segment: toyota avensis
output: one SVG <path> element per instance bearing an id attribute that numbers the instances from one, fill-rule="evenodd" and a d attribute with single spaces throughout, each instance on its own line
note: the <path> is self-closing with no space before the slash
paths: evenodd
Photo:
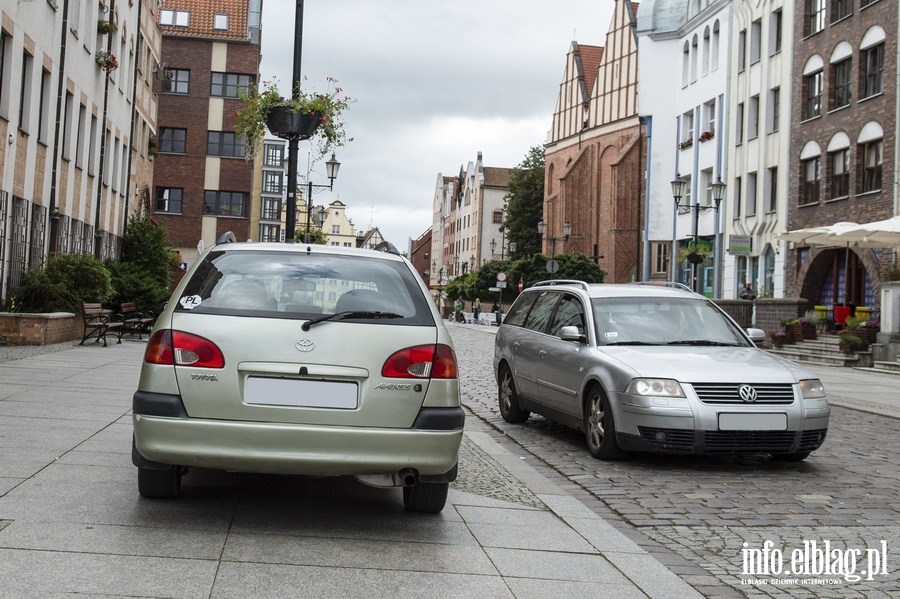
<path id="1" fill-rule="evenodd" d="M 449 483 L 455 479 L 464 422 L 460 401 L 457 362 L 451 340 L 425 286 L 408 261 L 395 253 L 320 245 L 224 242 L 226 237 L 207 251 L 181 282 L 157 320 L 145 354 L 138 390 L 133 396 L 133 462 L 138 468 L 138 491 L 145 497 L 175 497 L 180 491 L 182 475 L 192 467 L 262 473 L 326 476 L 352 475 L 365 484 L 403 488 L 404 505 L 410 511 L 440 512 L 445 504 Z"/>
<path id="2" fill-rule="evenodd" d="M 771 454 L 774 459 L 796 461 L 804 459 L 824 442 L 831 412 L 822 383 L 811 372 L 794 363 L 758 349 L 750 339 L 762 340 L 765 334 L 757 328 L 745 332 L 713 302 L 681 285 L 601 284 L 557 280 L 540 283 L 524 291 L 513 304 L 496 337 L 494 367 L 499 389 L 499 406 L 502 417 L 510 423 L 524 422 L 533 412 L 584 432 L 591 455 L 606 460 L 622 458 L 629 451 L 719 454 Z"/>

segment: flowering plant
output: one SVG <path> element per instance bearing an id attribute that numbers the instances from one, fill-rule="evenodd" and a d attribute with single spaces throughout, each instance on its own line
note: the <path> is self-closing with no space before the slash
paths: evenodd
<path id="1" fill-rule="evenodd" d="M 110 21 L 103 19 L 98 19 L 97 27 L 98 33 L 103 34 L 108 34 L 116 31 L 115 25 Z"/>
<path id="2" fill-rule="evenodd" d="M 810 324 L 810 321 L 805 317 L 799 317 L 797 320 L 797 324 L 801 324 L 802 325 L 806 324 Z"/>
<path id="3" fill-rule="evenodd" d="M 773 334 L 773 337 L 781 339 L 783 339 L 787 337 L 787 333 L 784 331 L 778 331 Z"/>
<path id="4" fill-rule="evenodd" d="M 679 148 L 683 150 L 688 148 L 692 146 L 693 144 L 693 139 L 689 138 L 684 140 L 679 144 Z"/>
<path id="5" fill-rule="evenodd" d="M 860 326 L 864 328 L 880 328 L 880 324 L 878 321 L 870 320 L 869 321 L 863 322 Z"/>
<path id="6" fill-rule="evenodd" d="M 266 134 L 266 120 L 270 111 L 277 106 L 287 107 L 293 112 L 304 114 L 316 114 L 320 121 L 310 138 L 316 139 L 319 156 L 325 155 L 353 140 L 347 137 L 342 118 L 344 112 L 354 100 L 342 93 L 342 88 L 337 86 L 337 80 L 329 77 L 327 90 L 321 93 L 307 91 L 298 83 L 291 98 L 285 98 L 280 95 L 276 81 L 263 82 L 262 86 L 250 85 L 249 89 L 242 89 L 239 94 L 242 105 L 235 113 L 237 120 L 234 131 L 248 141 L 246 159 L 251 159 L 256 149 L 257 143 Z"/>
<path id="7" fill-rule="evenodd" d="M 117 69 L 119 66 L 116 56 L 110 52 L 101 50 L 96 53 L 95 59 L 100 68 L 108 74 Z"/>
<path id="8" fill-rule="evenodd" d="M 699 140 L 700 142 L 704 142 L 709 140 L 713 138 L 715 134 L 713 130 L 708 130 L 710 131 L 705 131 L 699 136 Z"/>

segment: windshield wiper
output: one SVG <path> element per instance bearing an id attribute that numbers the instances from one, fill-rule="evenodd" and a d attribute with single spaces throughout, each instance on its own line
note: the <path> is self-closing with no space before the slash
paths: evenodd
<path id="1" fill-rule="evenodd" d="M 661 345 L 658 343 L 654 343 L 642 341 L 620 341 L 618 342 L 609 342 L 605 344 L 606 346 L 625 345 L 647 346 L 648 345 Z"/>
<path id="2" fill-rule="evenodd" d="M 302 331 L 308 331 L 310 327 L 316 324 L 334 319 L 341 320 L 352 318 L 369 319 L 396 318 L 402 318 L 403 316 L 399 314 L 390 312 L 370 311 L 344 311 L 305 321 L 301 327 Z"/>
<path id="3" fill-rule="evenodd" d="M 679 341 L 673 341 L 668 343 L 667 345 L 685 345 L 708 346 L 723 346 L 734 347 L 738 345 L 734 343 L 730 343 L 708 340 L 681 340 Z"/>

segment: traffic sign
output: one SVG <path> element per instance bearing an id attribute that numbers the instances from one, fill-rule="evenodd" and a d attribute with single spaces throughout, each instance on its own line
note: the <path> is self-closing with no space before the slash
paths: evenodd
<path id="1" fill-rule="evenodd" d="M 559 269 L 559 263 L 555 259 L 547 260 L 546 267 L 547 272 L 552 274 L 557 272 Z"/>
<path id="2" fill-rule="evenodd" d="M 518 289 L 520 292 L 523 291 L 524 287 L 524 283 L 523 279 L 520 278 L 519 282 L 518 283 Z"/>
<path id="3" fill-rule="evenodd" d="M 496 276 L 496 280 L 499 282 L 503 282 L 507 281 L 507 273 L 503 271 L 499 271 Z"/>
<path id="4" fill-rule="evenodd" d="M 497 288 L 500 289 L 506 288 L 507 284 L 505 281 L 498 281 L 496 284 Z"/>

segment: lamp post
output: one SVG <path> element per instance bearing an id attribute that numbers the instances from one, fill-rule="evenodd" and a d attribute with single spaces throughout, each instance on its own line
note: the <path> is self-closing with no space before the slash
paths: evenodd
<path id="1" fill-rule="evenodd" d="M 680 173 L 676 172 L 676 178 L 671 182 L 672 194 L 674 199 L 673 226 L 673 238 L 672 242 L 670 263 L 671 271 L 671 279 L 673 283 L 677 281 L 676 267 L 677 247 L 677 230 L 678 210 L 680 201 L 683 196 L 686 185 L 686 181 L 680 177 Z"/>
<path id="2" fill-rule="evenodd" d="M 568 219 L 563 225 L 563 242 L 566 243 L 571 234 L 572 226 Z M 546 223 L 542 220 L 537 224 L 538 232 L 543 240 L 546 230 Z M 552 252 L 551 259 L 555 258 L 555 242 L 561 238 L 555 237 L 550 238 Z"/>
<path id="3" fill-rule="evenodd" d="M 313 188 L 333 189 L 333 181 L 337 176 L 341 164 L 336 159 L 334 153 L 326 163 L 326 174 L 329 180 L 329 185 L 314 185 L 310 179 L 307 183 L 307 203 L 306 210 L 307 214 L 305 239 L 307 243 L 311 243 L 310 238 L 311 216 L 313 208 L 312 199 Z M 286 238 L 293 242 L 295 231 L 295 225 L 292 225 L 289 218 L 287 225 Z M 289 215 L 295 212 L 295 205 L 290 210 Z"/>
<path id="4" fill-rule="evenodd" d="M 716 183 L 711 185 L 712 196 L 714 201 L 714 206 L 702 206 L 697 202 L 685 207 L 686 212 L 693 212 L 693 245 L 698 247 L 699 239 L 699 214 L 715 209 L 715 219 L 714 238 L 715 246 L 714 269 L 714 296 L 718 291 L 718 275 L 719 249 L 719 220 L 720 204 L 724 196 L 726 186 L 719 177 Z M 680 202 L 683 196 L 686 182 L 677 174 L 676 179 L 672 181 L 673 198 L 675 202 L 676 218 L 680 208 Z M 687 258 L 692 265 L 692 289 L 696 292 L 700 293 L 699 288 L 698 266 L 704 260 L 699 255 L 693 259 Z M 678 242 L 674 239 L 673 246 Z"/>
<path id="5" fill-rule="evenodd" d="M 475 264 L 476 260 L 474 256 L 475 255 L 471 256 L 470 255 L 469 264 L 469 270 L 470 272 L 474 272 Z"/>
<path id="6" fill-rule="evenodd" d="M 500 250 L 501 258 L 500 256 L 501 261 L 505 261 L 505 230 L 506 224 L 499 226 L 499 233 L 500 231 L 502 236 L 501 239 L 501 245 Z"/>

